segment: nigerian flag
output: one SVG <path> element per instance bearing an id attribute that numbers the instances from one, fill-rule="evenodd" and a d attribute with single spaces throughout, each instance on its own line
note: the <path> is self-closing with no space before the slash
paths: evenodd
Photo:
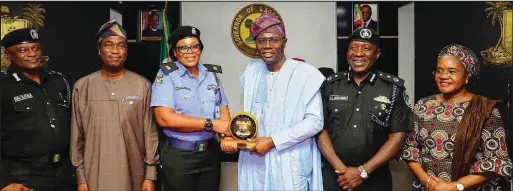
<path id="1" fill-rule="evenodd" d="M 168 54 L 169 50 L 168 39 L 171 33 L 167 15 L 167 2 L 166 0 L 165 4 L 162 17 L 163 31 L 162 37 L 161 40 L 161 48 L 160 57 L 161 63 L 164 62 L 168 62 L 168 58 L 169 56 Z M 169 57 L 169 61 L 170 63 L 170 59 Z"/>

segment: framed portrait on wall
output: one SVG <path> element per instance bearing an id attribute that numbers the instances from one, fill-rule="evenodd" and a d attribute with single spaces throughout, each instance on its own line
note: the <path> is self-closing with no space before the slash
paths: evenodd
<path id="1" fill-rule="evenodd" d="M 139 10 L 138 13 L 138 34 L 139 40 L 150 41 L 160 41 L 163 33 L 163 25 L 161 21 L 162 21 L 163 11 L 161 10 Z"/>
<path id="2" fill-rule="evenodd" d="M 353 24 L 352 30 L 355 30 L 360 27 L 368 27 L 373 29 L 379 32 L 378 17 L 378 4 L 376 3 L 354 3 L 353 6 Z"/>

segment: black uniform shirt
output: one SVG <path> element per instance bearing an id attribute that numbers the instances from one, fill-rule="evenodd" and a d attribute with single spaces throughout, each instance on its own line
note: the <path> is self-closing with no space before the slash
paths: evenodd
<path id="1" fill-rule="evenodd" d="M 3 79 L 1 83 L 2 92 L 1 103 L 2 114 L 1 118 L 1 145 L 2 157 L 27 157 L 45 155 L 61 151 L 69 147 L 70 137 L 70 94 L 69 85 L 62 74 L 55 72 L 42 69 L 39 71 L 40 81 L 40 85 L 26 77 L 15 67 L 11 67 L 8 71 L 8 76 Z"/>
<path id="2" fill-rule="evenodd" d="M 372 70 L 358 87 L 350 72 L 341 72 L 334 74 L 327 78 L 322 87 L 322 95 L 324 106 L 325 128 L 330 136 L 333 143 L 334 149 L 339 158 L 347 165 L 355 167 L 363 164 L 371 159 L 386 142 L 390 133 L 403 132 L 407 132 L 413 128 L 413 115 L 406 91 L 402 79 L 376 70 Z M 395 96 L 395 100 L 391 98 Z"/>

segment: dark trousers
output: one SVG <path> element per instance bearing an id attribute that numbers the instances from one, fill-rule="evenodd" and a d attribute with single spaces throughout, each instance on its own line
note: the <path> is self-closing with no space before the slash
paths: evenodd
<path id="1" fill-rule="evenodd" d="M 374 172 L 370 175 L 368 179 L 364 180 L 361 185 L 352 191 L 392 191 L 392 179 L 390 171 L 388 166 L 379 169 Z M 323 181 L 323 185 L 324 191 L 342 191 L 342 188 L 339 187 L 337 180 L 338 176 L 335 171 L 330 165 L 324 164 L 322 169 Z"/>
<path id="2" fill-rule="evenodd" d="M 4 166 L 11 176 L 15 177 L 15 183 L 19 183 L 35 191 L 73 191 L 77 189 L 76 178 L 74 174 L 75 170 L 71 163 L 69 156 L 62 156 L 60 162 L 56 163 L 50 163 L 46 156 L 36 157 L 28 159 L 14 158 L 7 158 L 3 157 L 2 160 Z"/>
<path id="3" fill-rule="evenodd" d="M 220 162 L 219 158 L 220 152 L 220 148 L 219 143 L 212 139 L 209 143 L 207 151 L 203 152 L 185 151 L 170 146 L 166 143 L 162 148 L 160 154 L 160 162 L 162 166 L 161 171 L 162 173 L 160 177 L 165 191 L 215 191 L 219 190 L 220 178 Z"/>

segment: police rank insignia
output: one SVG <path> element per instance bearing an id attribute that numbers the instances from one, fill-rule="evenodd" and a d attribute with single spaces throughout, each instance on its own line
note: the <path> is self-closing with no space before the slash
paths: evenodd
<path id="1" fill-rule="evenodd" d="M 157 75 L 157 76 L 155 80 L 155 83 L 158 84 L 162 84 L 165 82 L 163 80 L 164 74 L 161 74 Z"/>

